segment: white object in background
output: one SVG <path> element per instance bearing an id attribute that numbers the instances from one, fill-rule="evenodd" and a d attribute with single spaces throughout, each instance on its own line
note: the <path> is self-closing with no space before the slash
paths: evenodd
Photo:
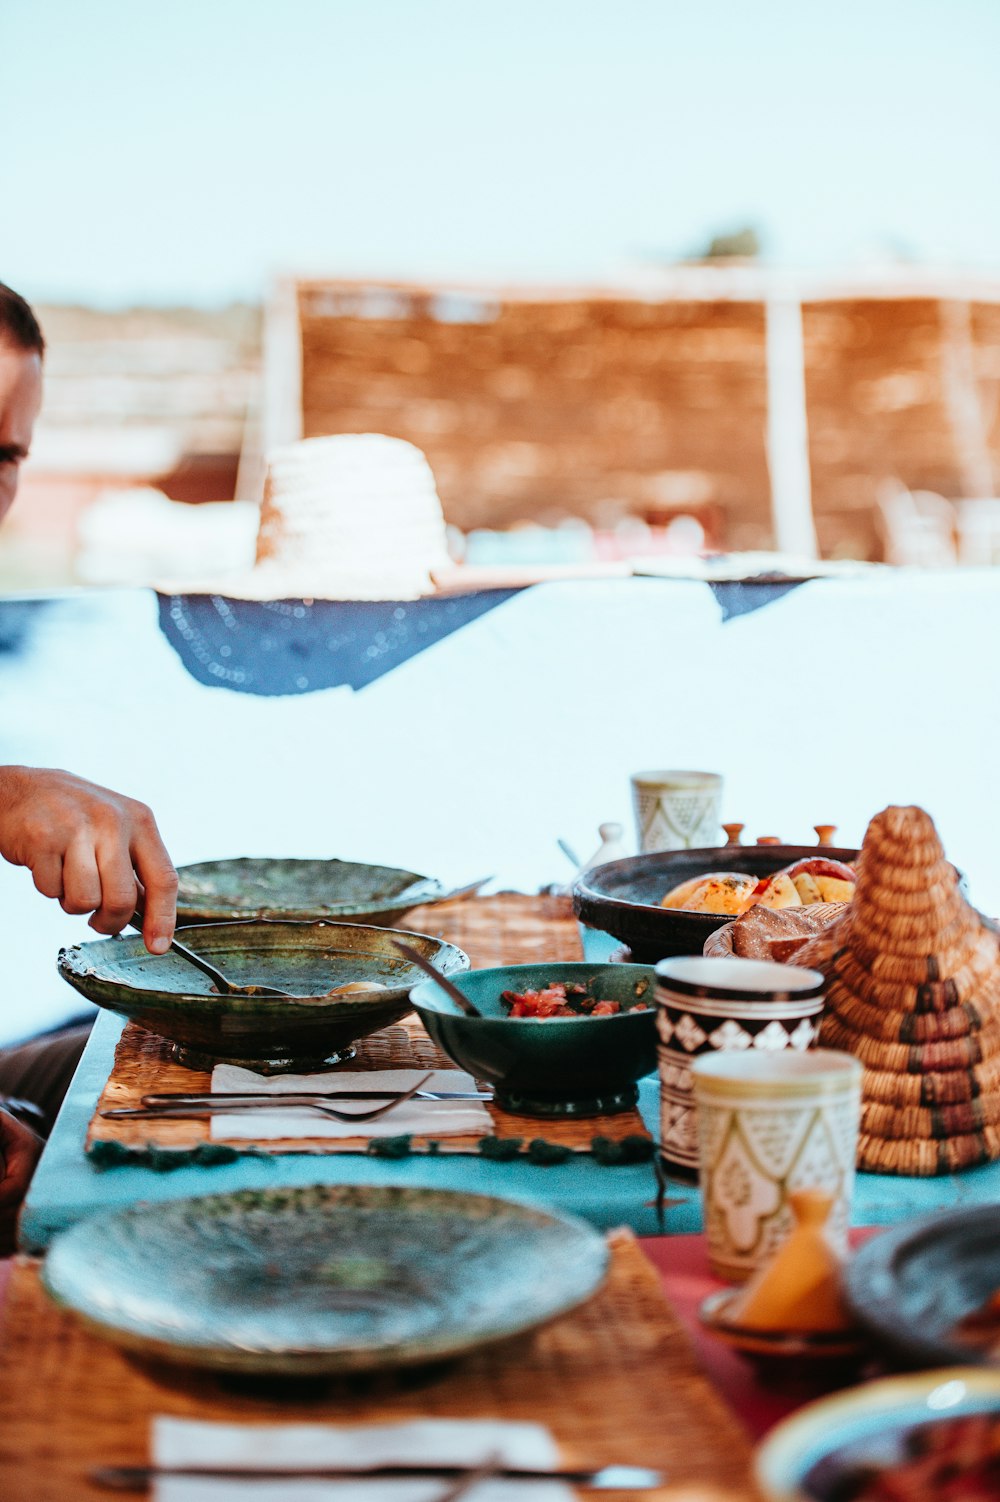
<path id="1" fill-rule="evenodd" d="M 431 572 L 449 564 L 444 520 L 432 470 L 420 449 L 401 439 L 370 433 L 307 438 L 270 453 L 257 545 L 257 563 L 246 589 L 253 596 L 274 598 L 303 596 L 330 599 L 411 599 L 432 590 Z"/>
<path id="2" fill-rule="evenodd" d="M 723 779 L 720 774 L 700 771 L 668 771 L 655 770 L 634 773 L 631 778 L 632 792 L 639 848 L 642 853 L 713 846 L 719 844 L 720 819 Z"/>
<path id="3" fill-rule="evenodd" d="M 232 571 L 234 575 L 252 564 L 260 509 L 249 502 L 211 502 L 192 506 L 174 502 L 154 486 L 102 491 L 80 517 L 77 530 L 78 550 L 73 567 L 79 581 L 93 585 L 131 585 L 148 587 L 167 575 L 176 580 L 179 588 Z"/>
<path id="4" fill-rule="evenodd" d="M 580 874 L 600 865 L 623 858 L 627 855 L 623 840 L 623 825 L 617 822 L 606 822 L 598 826 L 598 833 L 602 843 L 593 856 L 581 866 Z"/>
<path id="5" fill-rule="evenodd" d="M 995 566 L 1000 564 L 1000 498 L 984 497 L 962 499 L 956 502 L 958 543 L 958 563 L 965 566 Z"/>
<path id="6" fill-rule="evenodd" d="M 819 551 L 812 509 L 805 364 L 801 302 L 793 296 L 771 297 L 766 304 L 766 359 L 768 408 L 767 453 L 771 482 L 771 502 L 775 540 L 779 550 L 817 559 Z"/>
<path id="7" fill-rule="evenodd" d="M 931 567 L 949 567 L 957 562 L 955 509 L 947 499 L 930 491 L 910 491 L 903 486 L 884 491 L 877 499 L 887 563 L 902 566 Z"/>

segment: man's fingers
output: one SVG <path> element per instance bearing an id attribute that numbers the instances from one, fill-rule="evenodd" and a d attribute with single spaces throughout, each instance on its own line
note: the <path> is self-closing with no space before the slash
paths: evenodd
<path id="1" fill-rule="evenodd" d="M 36 857 L 31 866 L 33 881 L 38 891 L 49 898 L 61 898 L 63 894 L 63 860 L 60 853 L 44 853 Z"/>
<path id="2" fill-rule="evenodd" d="M 145 817 L 141 820 L 132 844 L 131 854 L 134 867 L 144 888 L 144 913 L 143 934 L 147 949 L 154 953 L 165 953 L 173 937 L 176 921 L 176 902 L 178 878 L 151 814 L 144 810 Z"/>
<path id="3" fill-rule="evenodd" d="M 117 842 L 100 845 L 95 853 L 100 876 L 101 902 L 90 921 L 90 927 L 103 934 L 116 934 L 127 924 L 135 909 L 138 890 L 135 875 L 125 849 Z"/>
<path id="4" fill-rule="evenodd" d="M 63 860 L 61 905 L 66 912 L 72 914 L 92 913 L 102 908 L 102 882 L 92 841 L 78 836 L 71 842 Z"/>

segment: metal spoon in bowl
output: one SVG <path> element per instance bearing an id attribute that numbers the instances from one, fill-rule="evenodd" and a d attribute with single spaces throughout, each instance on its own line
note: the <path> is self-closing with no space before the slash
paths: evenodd
<path id="1" fill-rule="evenodd" d="M 221 994 L 296 999 L 293 993 L 265 985 L 242 985 L 232 982 L 207 960 L 174 938 L 168 947 L 210 979 Z M 141 933 L 145 915 L 141 904 L 137 904 L 132 918 L 127 925 Z"/>
<path id="2" fill-rule="evenodd" d="M 393 939 L 393 945 L 406 959 L 426 973 L 460 1008 L 468 1016 L 479 1017 L 483 1015 L 475 1006 L 467 996 L 430 962 L 423 957 L 416 949 L 399 939 Z"/>

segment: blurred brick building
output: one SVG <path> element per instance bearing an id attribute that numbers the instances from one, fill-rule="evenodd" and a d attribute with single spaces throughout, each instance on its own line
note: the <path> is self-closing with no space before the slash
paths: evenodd
<path id="1" fill-rule="evenodd" d="M 8 587 L 6 566 L 15 554 L 15 586 L 71 576 L 75 522 L 97 494 L 152 483 L 180 502 L 259 497 L 267 447 L 300 436 L 373 430 L 409 439 L 428 453 L 448 519 L 464 530 L 581 517 L 602 528 L 630 515 L 658 524 L 685 512 L 700 519 L 710 544 L 872 558 L 882 557 L 878 502 L 888 488 L 935 491 L 948 498 L 996 496 L 1000 480 L 1000 280 L 974 282 L 911 267 L 843 278 L 788 277 L 751 263 L 667 268 L 616 288 L 465 288 L 330 279 L 279 283 L 262 322 L 258 309 L 102 311 L 61 307 L 41 309 L 48 344 L 46 408 L 0 557 L 0 587 Z"/>
<path id="2" fill-rule="evenodd" d="M 409 439 L 425 450 L 435 472 L 447 517 L 462 528 L 579 516 L 604 526 L 626 513 L 656 521 L 685 510 L 700 516 L 711 540 L 729 547 L 808 546 L 811 504 L 820 552 L 836 556 L 880 557 L 876 502 L 886 485 L 938 491 L 946 497 L 994 495 L 1000 476 L 1000 281 L 976 285 L 906 267 L 843 280 L 781 277 L 756 266 L 691 266 L 668 270 L 628 289 L 511 291 L 327 280 L 290 282 L 279 288 L 268 318 L 264 435 L 269 442 L 336 432 L 382 431 Z"/>

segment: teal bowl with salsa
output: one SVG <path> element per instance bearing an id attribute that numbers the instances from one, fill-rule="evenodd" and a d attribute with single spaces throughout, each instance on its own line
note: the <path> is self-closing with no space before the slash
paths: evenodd
<path id="1" fill-rule="evenodd" d="M 620 964 L 552 963 L 481 969 L 450 978 L 482 1015 L 470 1017 L 431 980 L 412 990 L 411 1001 L 432 1040 L 455 1064 L 494 1088 L 496 1105 L 514 1113 L 547 1118 L 597 1116 L 632 1109 L 638 1097 L 637 1080 L 656 1069 L 655 974 L 651 966 Z M 569 1005 L 587 1005 L 571 988 L 583 986 L 585 997 L 618 1006 L 611 1015 L 511 1016 L 513 1005 L 503 994 L 525 996 L 555 985 L 570 987 Z"/>

